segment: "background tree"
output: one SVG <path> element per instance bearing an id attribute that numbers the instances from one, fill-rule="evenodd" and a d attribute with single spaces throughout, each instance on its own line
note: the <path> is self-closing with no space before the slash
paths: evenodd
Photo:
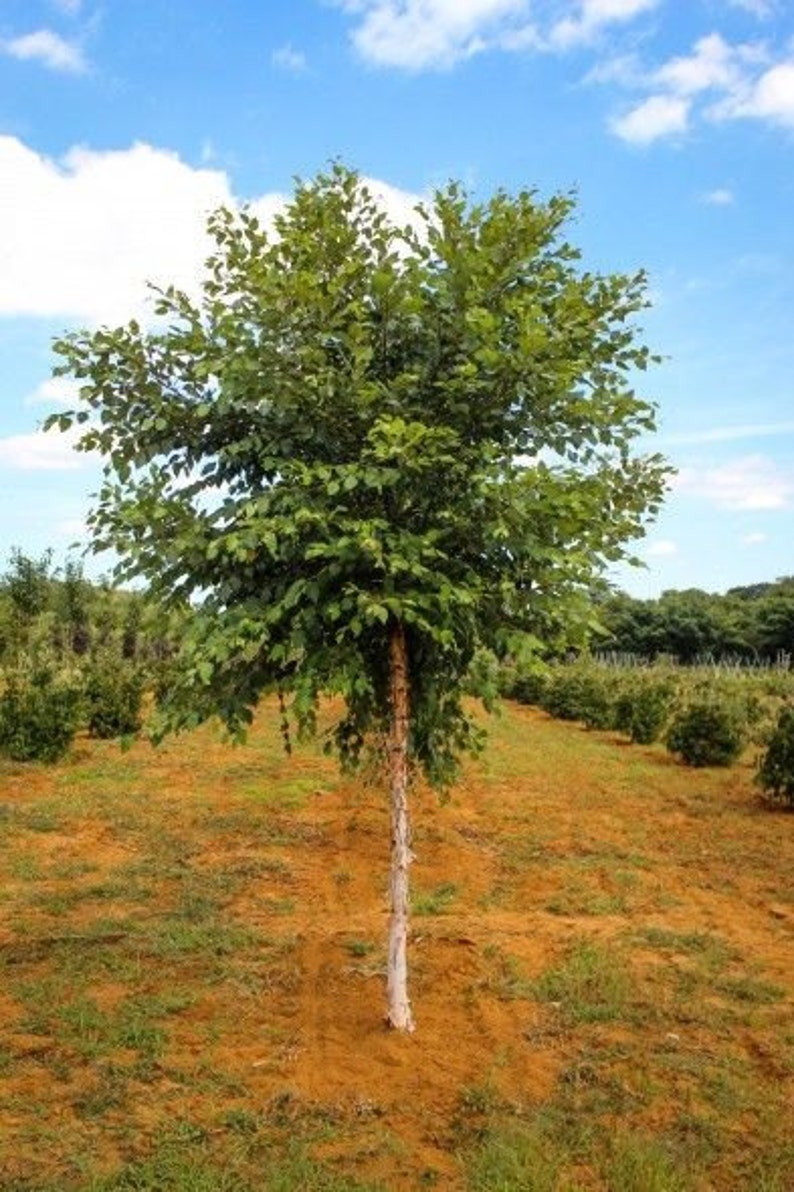
<path id="1" fill-rule="evenodd" d="M 70 649 L 78 656 L 85 654 L 89 650 L 91 642 L 90 626 L 91 612 L 92 587 L 85 577 L 82 563 L 78 560 L 70 558 L 64 564 L 57 589 L 56 603 L 58 608 L 59 621 L 64 624 Z"/>
<path id="2" fill-rule="evenodd" d="M 451 781 L 460 751 L 476 746 L 480 736 L 462 701 L 462 682 L 478 646 L 497 647 L 511 631 L 560 638 L 588 616 L 587 592 L 595 574 L 622 556 L 662 498 L 665 470 L 660 458 L 633 455 L 636 436 L 654 429 L 654 408 L 633 394 L 630 379 L 650 361 L 632 319 L 644 305 L 644 276 L 590 274 L 562 235 L 572 199 L 500 192 L 479 206 L 455 183 L 438 192 L 410 227 L 394 227 L 356 174 L 338 165 L 298 188 L 270 233 L 249 213 L 216 212 L 209 224 L 216 246 L 198 302 L 172 287 L 159 293 L 156 309 L 164 323 L 149 332 L 136 325 L 70 335 L 56 343 L 62 368 L 80 381 L 83 406 L 49 420 L 64 429 L 83 422 L 82 448 L 103 453 L 106 475 L 91 520 L 95 546 L 119 552 L 119 578 L 143 576 L 161 601 L 193 599 L 197 607 L 183 642 L 179 675 L 161 706 L 158 734 L 219 714 L 234 732 L 244 730 L 263 691 L 278 687 L 301 731 L 311 731 L 322 692 L 340 693 L 346 709 L 329 740 L 344 764 L 356 764 L 366 744 L 385 750 L 391 798 L 392 841 L 387 1020 L 397 1029 L 413 1029 L 406 979 L 409 836 L 407 789 L 412 767 L 437 785 Z"/>
<path id="3" fill-rule="evenodd" d="M 26 555 L 19 547 L 11 547 L 7 568 L 0 583 L 9 608 L 12 628 L 9 638 L 9 645 L 15 644 L 20 650 L 26 648 L 34 622 L 50 606 L 53 587 L 52 564 L 52 551 L 45 551 L 39 559 Z"/>
<path id="4" fill-rule="evenodd" d="M 595 602 L 598 618 L 604 630 L 596 648 L 635 654 L 648 659 L 670 654 L 686 665 L 709 659 L 739 659 L 749 662 L 789 662 L 794 651 L 794 582 L 783 577 L 774 583 L 760 583 L 730 590 L 726 594 L 710 593 L 695 589 L 666 591 L 656 600 L 637 600 L 619 591 Z"/>

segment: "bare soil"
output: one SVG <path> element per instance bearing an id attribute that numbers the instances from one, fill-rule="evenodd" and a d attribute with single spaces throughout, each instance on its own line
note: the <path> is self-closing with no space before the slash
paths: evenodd
<path id="1" fill-rule="evenodd" d="M 416 1034 L 404 1037 L 386 1029 L 383 969 L 387 922 L 388 806 L 377 786 L 338 778 L 334 765 L 313 748 L 290 760 L 279 753 L 275 715 L 264 707 L 249 747 L 233 748 L 211 728 L 153 750 L 142 742 L 126 755 L 107 743 L 83 741 L 69 763 L 54 769 L 6 766 L 0 772 L 0 869 L 3 879 L 0 948 L 0 1189 L 255 1187 L 255 1151 L 244 1147 L 262 1129 L 282 1147 L 298 1139 L 311 1160 L 336 1177 L 388 1189 L 474 1187 L 472 1158 L 499 1124 L 552 1120 L 592 1125 L 593 1146 L 565 1133 L 565 1187 L 610 1188 L 598 1158 L 623 1131 L 666 1143 L 700 1189 L 794 1188 L 794 819 L 762 807 L 752 784 L 752 756 L 730 770 L 688 771 L 656 747 L 642 748 L 513 706 L 492 723 L 488 753 L 469 765 L 446 803 L 419 785 L 412 792 L 415 863 L 410 965 Z M 219 1171 L 238 1172 L 239 1183 L 106 1182 L 181 1141 Z"/>

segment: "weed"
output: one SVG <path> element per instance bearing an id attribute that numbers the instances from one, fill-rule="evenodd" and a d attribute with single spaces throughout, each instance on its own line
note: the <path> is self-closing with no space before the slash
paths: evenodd
<path id="1" fill-rule="evenodd" d="M 719 971 L 731 962 L 738 959 L 738 953 L 719 936 L 713 933 L 695 932 L 677 932 L 672 930 L 650 926 L 641 929 L 635 933 L 634 939 L 647 947 L 666 952 L 677 952 L 699 958 L 710 971 Z"/>
<path id="2" fill-rule="evenodd" d="M 624 959 L 612 951 L 592 942 L 582 940 L 573 945 L 561 965 L 546 972 L 532 983 L 532 990 L 539 1000 L 556 1004 L 565 1020 L 572 1024 L 613 1021 L 625 1015 L 629 998 L 630 982 Z"/>
<path id="3" fill-rule="evenodd" d="M 696 1186 L 692 1175 L 679 1166 L 660 1141 L 633 1133 L 622 1133 L 615 1138 L 611 1154 L 604 1167 L 605 1184 L 613 1192 L 687 1192 Z"/>
<path id="4" fill-rule="evenodd" d="M 446 912 L 458 893 L 458 887 L 453 883 L 446 882 L 441 884 L 426 892 L 415 892 L 412 901 L 412 909 L 414 914 L 420 916 L 440 915 Z"/>
<path id="5" fill-rule="evenodd" d="M 714 983 L 714 988 L 720 993 L 733 1000 L 754 1005 L 766 1005 L 774 1003 L 786 998 L 786 990 L 772 984 L 746 975 L 736 977 L 725 977 Z"/>
<path id="6" fill-rule="evenodd" d="M 560 1159 L 550 1142 L 539 1129 L 519 1122 L 506 1122 L 489 1127 L 482 1143 L 462 1156 L 466 1175 L 466 1185 L 469 1192 L 542 1192 L 560 1192 Z"/>
<path id="7" fill-rule="evenodd" d="M 349 954 L 355 958 L 362 958 L 377 950 L 377 945 L 369 941 L 358 939 L 352 939 L 345 942 L 345 946 Z"/>
<path id="8" fill-rule="evenodd" d="M 488 945 L 484 951 L 484 958 L 492 963 L 493 971 L 484 984 L 485 988 L 503 1001 L 524 1000 L 533 998 L 534 986 L 523 974 L 517 959 L 493 945 Z"/>

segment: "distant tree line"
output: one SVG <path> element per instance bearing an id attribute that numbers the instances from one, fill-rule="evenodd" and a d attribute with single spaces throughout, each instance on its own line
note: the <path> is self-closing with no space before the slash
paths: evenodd
<path id="1" fill-rule="evenodd" d="M 791 663 L 794 652 L 794 575 L 776 581 L 733 588 L 722 594 L 709 593 L 699 589 L 667 590 L 658 599 L 640 600 L 621 592 L 602 592 L 597 595 L 598 617 L 606 633 L 592 643 L 593 649 L 635 655 L 647 660 L 669 655 L 686 665 L 709 659 Z"/>
<path id="2" fill-rule="evenodd" d="M 166 660 L 174 651 L 190 611 L 165 610 L 145 592 L 120 589 L 104 579 L 93 581 L 86 577 L 81 560 L 69 557 L 62 566 L 55 566 L 51 550 L 35 557 L 13 547 L 0 576 L 0 667 L 7 667 L 44 650 L 64 662 L 107 651 L 128 662 L 149 666 Z M 721 595 L 697 589 L 668 590 L 656 599 L 642 600 L 604 586 L 592 594 L 602 632 L 591 638 L 591 651 L 635 656 L 646 661 L 669 656 L 686 665 L 711 659 L 766 663 L 794 661 L 794 575 L 774 581 L 733 588 Z"/>
<path id="3" fill-rule="evenodd" d="M 79 559 L 70 558 L 61 566 L 54 566 L 51 550 L 35 557 L 13 547 L 0 578 L 0 667 L 6 669 L 20 665 L 23 660 L 44 657 L 61 663 L 76 662 L 100 653 L 108 654 L 130 663 L 142 665 L 160 662 L 173 652 L 180 617 L 157 606 L 143 592 L 120 590 L 105 580 L 89 581 Z"/>

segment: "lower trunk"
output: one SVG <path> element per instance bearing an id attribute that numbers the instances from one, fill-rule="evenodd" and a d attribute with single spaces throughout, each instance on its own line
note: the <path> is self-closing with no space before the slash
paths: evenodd
<path id="1" fill-rule="evenodd" d="M 387 980 L 387 1024 L 394 1029 L 409 1032 L 414 1029 L 407 985 L 407 955 L 409 868 L 413 858 L 410 847 L 410 829 L 407 800 L 408 788 L 408 739 L 410 710 L 406 638 L 403 624 L 397 623 L 392 627 L 389 643 L 389 662 L 391 717 L 389 743 L 391 822 L 390 913 Z"/>

